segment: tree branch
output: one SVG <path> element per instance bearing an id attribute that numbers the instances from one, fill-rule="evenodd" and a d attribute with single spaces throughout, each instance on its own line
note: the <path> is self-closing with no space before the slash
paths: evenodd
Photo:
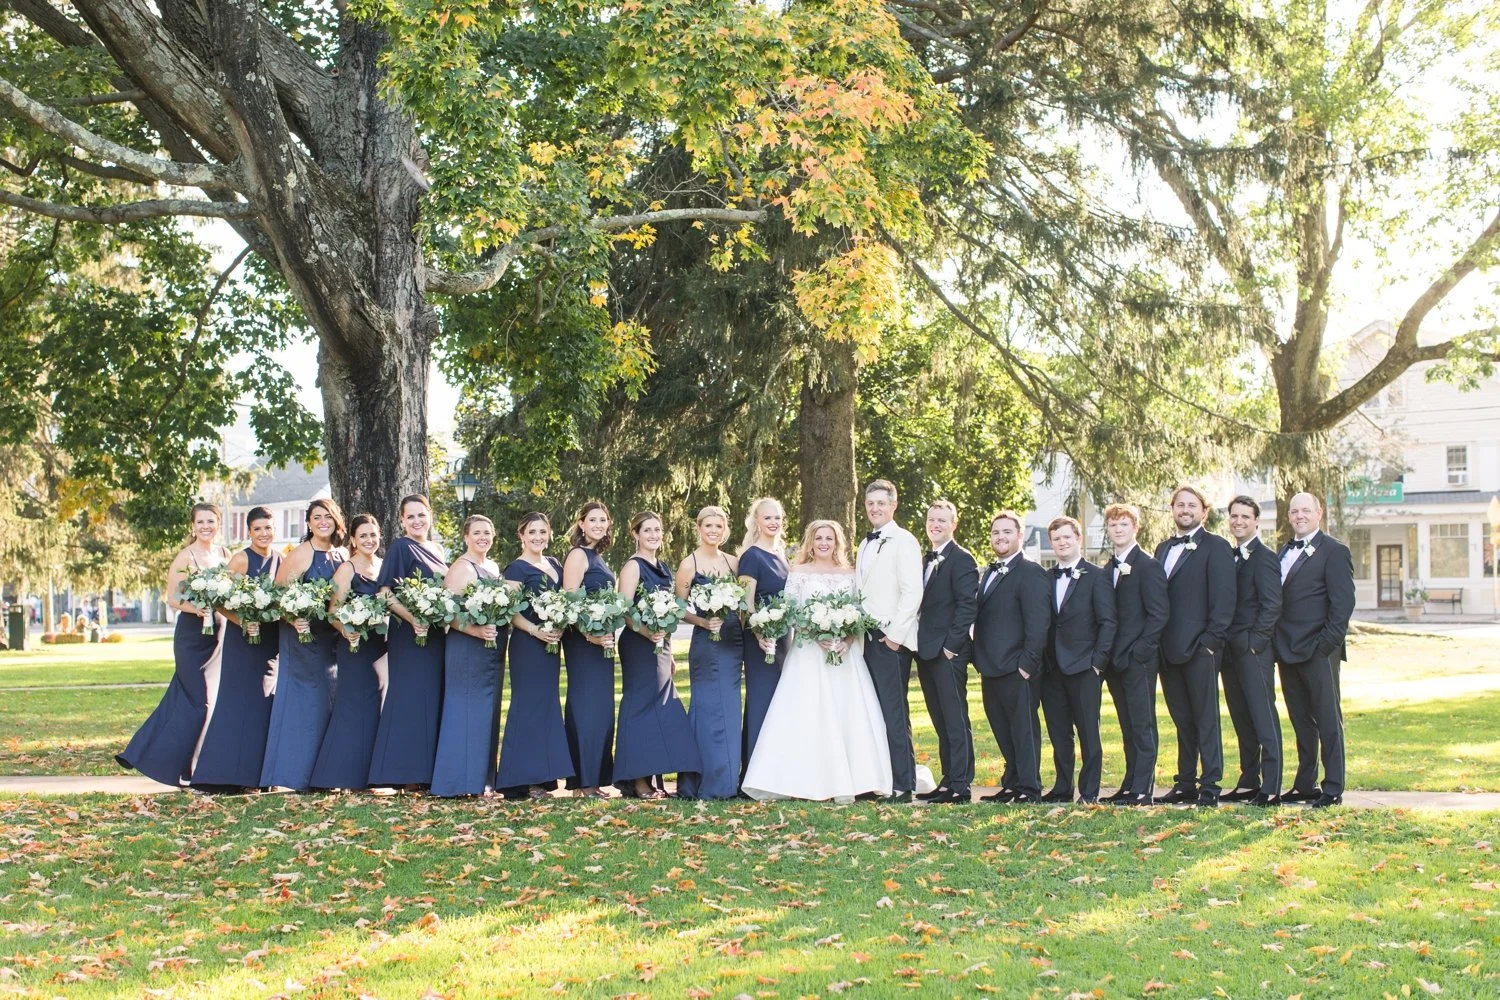
<path id="1" fill-rule="evenodd" d="M 85 29 L 69 19 L 45 0 L 7 0 L 8 5 L 59 43 L 66 46 L 86 46 L 94 43 L 95 39 Z"/>
<path id="2" fill-rule="evenodd" d="M 178 186 L 199 186 L 236 187 L 232 172 L 223 167 L 185 164 L 140 152 L 106 139 L 68 119 L 55 109 L 33 99 L 5 79 L 0 78 L 0 99 L 11 106 L 24 118 L 40 128 L 77 146 L 102 159 L 110 160 L 161 181 Z"/>
<path id="3" fill-rule="evenodd" d="M 523 234 L 496 250 L 483 268 L 461 272 L 450 272 L 429 268 L 425 287 L 427 291 L 453 296 L 458 296 L 486 291 L 498 282 L 515 258 L 532 246 L 566 233 L 569 227 L 560 226 L 547 227 Z M 635 214 L 594 218 L 587 223 L 590 228 L 601 231 L 628 229 L 650 224 L 687 220 L 735 223 L 756 223 L 764 221 L 768 214 L 766 209 L 748 210 L 720 208 L 675 208 Z"/>
<path id="4" fill-rule="evenodd" d="M 130 103 L 144 100 L 148 96 L 144 90 L 128 90 L 68 99 L 59 102 L 59 106 L 74 107 L 89 107 L 120 103 Z"/>
<path id="5" fill-rule="evenodd" d="M 117 224 L 164 217 L 183 216 L 234 219 L 252 218 L 256 212 L 252 205 L 242 202 L 221 202 L 187 199 L 148 200 L 111 205 L 93 206 L 66 205 L 19 195 L 0 189 L 0 203 L 37 215 L 68 221 L 102 224 Z"/>

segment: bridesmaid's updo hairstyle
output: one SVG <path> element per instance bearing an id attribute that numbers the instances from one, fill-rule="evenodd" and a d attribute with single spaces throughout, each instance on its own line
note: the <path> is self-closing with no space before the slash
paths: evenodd
<path id="1" fill-rule="evenodd" d="M 550 522 L 548 518 L 544 513 L 533 511 L 522 516 L 517 525 L 516 532 L 518 538 L 523 537 L 526 530 L 533 523 L 539 522 L 547 526 L 550 533 Z"/>
<path id="2" fill-rule="evenodd" d="M 255 506 L 246 514 L 246 523 L 247 527 L 256 522 L 262 520 L 273 520 L 273 514 L 266 506 Z"/>
<path id="3" fill-rule="evenodd" d="M 348 528 L 348 541 L 352 544 L 359 528 L 366 524 L 374 524 L 378 537 L 382 531 L 378 519 L 371 513 L 361 513 L 356 515 L 350 520 Z"/>
<path id="4" fill-rule="evenodd" d="M 629 522 L 629 529 L 632 536 L 637 536 L 645 523 L 651 520 L 656 520 L 664 525 L 664 521 L 660 515 L 653 511 L 649 510 L 645 510 L 634 515 Z"/>
<path id="5" fill-rule="evenodd" d="M 344 546 L 348 540 L 349 536 L 341 509 L 332 499 L 324 499 L 320 498 L 311 501 L 307 506 L 304 517 L 307 527 L 301 541 L 306 542 L 311 541 L 313 534 L 310 525 L 311 516 L 315 510 L 321 509 L 328 513 L 334 520 L 334 530 L 330 537 L 330 545 L 335 548 Z"/>
<path id="6" fill-rule="evenodd" d="M 700 509 L 695 518 L 695 523 L 700 526 L 706 519 L 716 516 L 724 520 L 727 528 L 729 521 L 727 512 L 721 507 L 714 505 L 709 505 Z"/>
<path id="7" fill-rule="evenodd" d="M 613 540 L 613 518 L 603 501 L 589 500 L 582 506 L 575 520 L 569 539 L 570 546 L 577 548 L 588 548 L 589 543 L 583 530 L 583 522 L 588 515 L 597 510 L 603 512 L 610 524 L 604 535 L 594 546 L 595 551 L 602 551 L 609 548 Z"/>
<path id="8" fill-rule="evenodd" d="M 222 531 L 222 515 L 217 505 L 207 502 L 198 502 L 191 507 L 189 518 L 189 530 L 183 545 L 185 547 L 192 544 L 195 540 L 196 536 L 193 526 L 198 514 L 202 512 L 209 512 L 214 515 L 218 529 Z"/>
<path id="9" fill-rule="evenodd" d="M 494 525 L 492 520 L 488 517 L 482 514 L 475 514 L 469 516 L 464 522 L 462 529 L 461 536 L 466 538 L 472 526 L 480 523 L 489 525 L 493 533 Z"/>

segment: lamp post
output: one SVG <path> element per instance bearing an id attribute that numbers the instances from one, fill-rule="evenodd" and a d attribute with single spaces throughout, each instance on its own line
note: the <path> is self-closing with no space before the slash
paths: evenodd
<path id="1" fill-rule="evenodd" d="M 468 504 L 474 500 L 481 482 L 470 475 L 467 469 L 466 460 L 461 458 L 454 462 L 452 473 L 455 492 L 461 506 L 461 521 L 466 520 Z"/>

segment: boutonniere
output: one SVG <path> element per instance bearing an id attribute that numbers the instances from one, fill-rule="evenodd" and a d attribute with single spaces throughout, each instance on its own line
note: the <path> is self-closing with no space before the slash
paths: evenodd
<path id="1" fill-rule="evenodd" d="M 1198 546 L 1196 541 L 1189 540 L 1184 547 L 1186 551 L 1195 551 Z"/>
<path id="2" fill-rule="evenodd" d="M 888 540 L 886 536 L 881 536 L 877 543 L 877 554 L 882 551 L 884 546 Z"/>
<path id="3" fill-rule="evenodd" d="M 1133 571 L 1130 563 L 1126 562 L 1121 562 L 1117 568 L 1119 576 L 1128 576 Z"/>
<path id="4" fill-rule="evenodd" d="M 1074 566 L 1069 572 L 1069 574 L 1074 581 L 1079 580 L 1083 574 L 1082 570 L 1078 567 Z"/>
<path id="5" fill-rule="evenodd" d="M 946 557 L 944 554 L 938 554 L 933 557 L 930 562 L 931 567 L 935 569 L 942 564 Z"/>
<path id="6" fill-rule="evenodd" d="M 997 573 L 1002 576 L 1007 575 L 1010 571 L 1009 564 L 1001 563 L 997 570 Z"/>
<path id="7" fill-rule="evenodd" d="M 1316 550 L 1313 545 L 1307 545 L 1304 549 L 1305 554 L 1310 557 L 1314 554 Z"/>

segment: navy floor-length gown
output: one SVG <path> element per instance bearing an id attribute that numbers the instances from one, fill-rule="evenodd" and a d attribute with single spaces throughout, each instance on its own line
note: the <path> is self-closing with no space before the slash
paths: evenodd
<path id="1" fill-rule="evenodd" d="M 533 785 L 549 785 L 557 780 L 571 777 L 574 771 L 559 700 L 561 655 L 547 652 L 545 643 L 521 630 L 511 628 L 508 656 L 511 695 L 504 727 L 495 787 L 505 789 L 520 789 Z M 560 586 L 534 565 L 520 558 L 505 567 L 504 578 L 519 583 L 531 595 Z M 560 582 L 561 564 L 550 556 L 546 558 Z M 529 607 L 523 614 L 533 625 L 541 622 Z"/>
<path id="2" fill-rule="evenodd" d="M 664 655 L 658 655 L 652 642 L 632 629 L 627 627 L 620 636 L 618 650 L 622 681 L 614 770 L 616 784 L 660 775 L 702 771 L 702 763 L 688 716 L 675 688 L 669 637 Z M 672 569 L 660 562 L 649 562 L 636 555 L 641 586 L 648 593 L 672 588 Z"/>
<path id="3" fill-rule="evenodd" d="M 565 727 L 576 779 L 569 786 L 592 788 L 612 783 L 615 706 L 615 663 L 607 658 L 603 648 L 591 642 L 579 631 L 570 628 L 563 637 L 563 651 L 566 676 Z M 581 585 L 587 592 L 614 587 L 617 579 L 598 553 L 590 549 L 583 549 L 588 560 Z"/>
<path id="4" fill-rule="evenodd" d="M 266 691 L 279 654 L 278 623 L 260 623 L 260 643 L 249 644 L 241 626 L 226 621 L 217 692 L 192 777 L 194 786 L 255 787 L 259 785 L 274 697 Z M 247 577 L 274 576 L 281 558 L 275 552 L 263 557 L 247 547 Z"/>
<path id="5" fill-rule="evenodd" d="M 445 631 L 440 627 L 429 628 L 425 647 L 416 645 L 414 631 L 406 621 L 393 613 L 389 622 L 387 664 L 387 690 L 379 722 L 367 783 L 374 786 L 430 785 L 442 706 Z M 414 574 L 441 582 L 448 568 L 439 553 L 404 536 L 393 541 L 386 555 L 378 581 L 380 588 L 393 588 Z"/>
<path id="6" fill-rule="evenodd" d="M 688 716 L 702 762 L 702 770 L 696 774 L 679 775 L 678 793 L 682 798 L 725 799 L 737 796 L 741 771 L 742 726 L 741 675 L 744 653 L 742 629 L 738 615 L 731 614 L 724 618 L 719 641 L 713 641 L 711 631 L 701 626 L 694 626 L 689 651 L 690 698 Z M 711 577 L 696 571 L 691 581 L 694 585 L 711 582 Z"/>
<path id="7" fill-rule="evenodd" d="M 115 760 L 123 767 L 135 769 L 161 783 L 172 785 L 185 784 L 189 779 L 195 752 L 207 718 L 209 676 L 217 671 L 224 620 L 216 616 L 214 635 L 203 635 L 203 619 L 199 614 L 178 614 L 173 637 L 174 674 L 160 702 Z"/>
<path id="8" fill-rule="evenodd" d="M 767 663 L 754 632 L 747 628 L 743 630 L 744 670 L 744 694 L 743 765 L 747 766 L 778 682 L 790 642 L 789 635 L 777 640 L 773 663 Z M 783 592 L 789 571 L 788 563 L 783 556 L 752 544 L 739 554 L 738 575 L 756 580 L 755 599 L 758 606 Z"/>
<path id="9" fill-rule="evenodd" d="M 494 649 L 486 648 L 484 641 L 454 628 L 449 631 L 446 640 L 444 706 L 430 791 L 434 796 L 451 797 L 482 794 L 495 788 L 498 741 L 498 716 L 507 637 L 505 628 L 499 628 Z M 493 575 L 475 562 L 478 579 L 493 579 Z"/>
<path id="10" fill-rule="evenodd" d="M 380 659 L 387 656 L 387 639 L 373 632 L 360 642 L 357 650 L 350 652 L 348 641 L 340 635 L 336 640 L 337 684 L 331 715 L 311 778 L 312 787 L 328 789 L 359 789 L 366 788 L 381 709 L 380 680 L 376 666 Z M 371 596 L 378 594 L 378 579 L 365 578 L 356 569 L 351 580 L 349 592 Z"/>
<path id="11" fill-rule="evenodd" d="M 336 642 L 341 639 L 331 624 L 314 618 L 309 624 L 313 641 L 304 643 L 290 623 L 279 630 L 279 656 L 276 689 L 259 785 L 266 787 L 285 787 L 303 791 L 311 786 L 311 779 L 332 710 L 336 679 Z M 331 580 L 343 558 L 334 553 L 313 549 L 311 562 L 301 580 Z"/>

